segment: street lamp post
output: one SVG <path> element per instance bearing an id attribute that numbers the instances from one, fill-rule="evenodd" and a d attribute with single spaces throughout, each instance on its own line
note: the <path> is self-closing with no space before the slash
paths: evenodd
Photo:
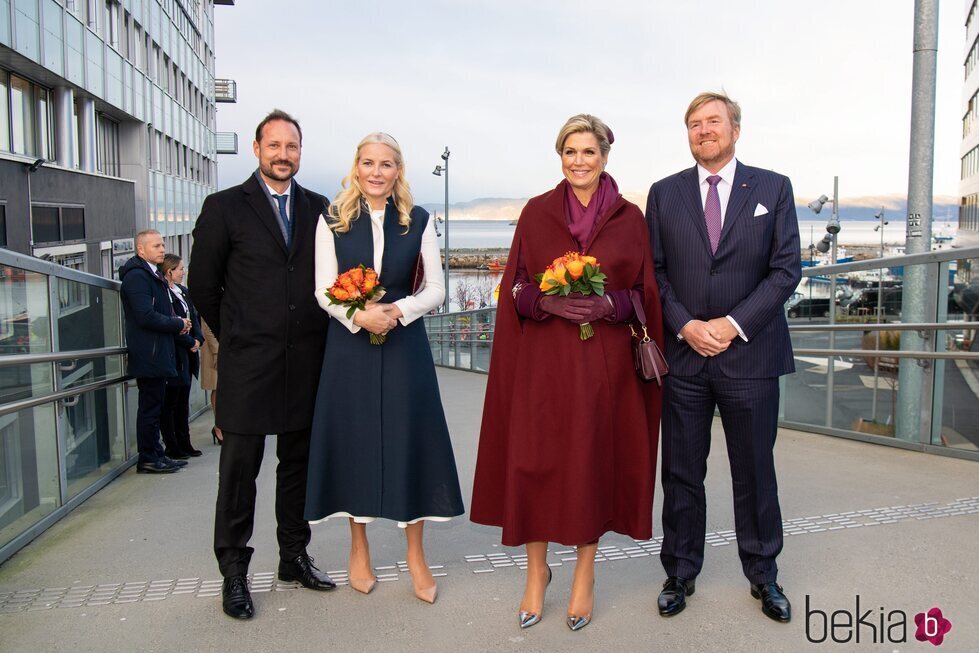
<path id="1" fill-rule="evenodd" d="M 877 293 L 878 295 L 877 302 L 877 323 L 878 327 L 875 331 L 875 350 L 880 350 L 880 326 L 882 318 L 883 270 L 883 264 L 879 270 Z M 872 406 L 871 419 L 876 423 L 877 409 L 877 397 L 879 373 L 880 358 L 876 357 L 874 367 L 874 384 L 872 398 Z M 890 223 L 884 219 L 884 206 L 874 217 L 880 222 L 875 226 L 874 230 L 880 232 L 880 258 L 884 259 L 884 226 Z"/>
<path id="2" fill-rule="evenodd" d="M 449 162 L 450 152 L 447 145 L 441 157 L 444 162 L 444 166 L 441 164 L 437 165 L 433 171 L 433 175 L 444 177 L 445 188 L 444 193 L 444 213 L 443 217 L 445 234 L 444 239 L 444 261 L 445 259 L 444 272 L 445 294 L 443 309 L 443 314 L 448 313 L 450 305 L 449 282 L 449 177 Z"/>
<path id="3" fill-rule="evenodd" d="M 837 264 L 837 256 L 838 234 L 841 228 L 839 216 L 838 181 L 838 176 L 834 176 L 834 193 L 831 201 L 826 195 L 822 195 L 807 206 L 818 215 L 825 204 L 829 202 L 833 203 L 833 210 L 826 226 L 827 233 L 817 246 L 817 250 L 824 253 L 831 249 L 831 265 Z M 834 363 L 832 355 L 828 360 L 827 371 L 827 386 L 826 427 L 832 427 L 832 415 L 834 384 Z M 830 277 L 830 296 L 829 300 L 830 308 L 830 326 L 836 323 L 836 288 L 837 276 L 834 272 Z M 829 335 L 829 349 L 835 349 L 835 331 L 831 331 Z"/>

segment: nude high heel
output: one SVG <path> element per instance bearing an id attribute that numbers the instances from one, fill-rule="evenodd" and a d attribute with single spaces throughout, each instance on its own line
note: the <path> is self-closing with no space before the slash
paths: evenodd
<path id="1" fill-rule="evenodd" d="M 438 591 L 437 583 L 433 583 L 430 587 L 422 588 L 417 587 L 414 583 L 414 578 L 412 575 L 412 580 L 413 592 L 416 598 L 430 604 L 434 604 L 437 599 Z"/>
<path id="2" fill-rule="evenodd" d="M 357 591 L 365 595 L 370 593 L 375 587 L 377 583 L 377 578 L 373 576 L 366 578 L 354 578 L 348 576 L 350 586 Z"/>

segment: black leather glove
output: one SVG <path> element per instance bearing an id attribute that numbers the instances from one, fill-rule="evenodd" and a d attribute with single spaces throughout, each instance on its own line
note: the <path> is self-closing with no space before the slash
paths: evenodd
<path id="1" fill-rule="evenodd" d="M 583 324 L 601 319 L 613 312 L 613 308 L 607 299 L 603 296 L 593 295 L 584 296 L 580 295 L 563 296 L 553 295 L 541 295 L 539 302 L 540 309 L 546 312 L 568 320 L 577 324 Z"/>

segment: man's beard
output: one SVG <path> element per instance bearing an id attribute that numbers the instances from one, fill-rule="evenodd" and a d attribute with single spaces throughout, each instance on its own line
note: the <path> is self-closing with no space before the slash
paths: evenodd
<path id="1" fill-rule="evenodd" d="M 262 173 L 269 178 L 278 181 L 287 181 L 292 179 L 296 173 L 296 169 L 291 162 L 280 160 L 269 162 L 269 165 L 262 168 Z M 284 165 L 290 168 L 289 172 L 284 175 L 281 175 L 275 171 L 275 165 Z"/>

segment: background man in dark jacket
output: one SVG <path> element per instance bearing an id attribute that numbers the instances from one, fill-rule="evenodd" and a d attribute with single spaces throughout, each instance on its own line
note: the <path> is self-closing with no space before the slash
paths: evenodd
<path id="1" fill-rule="evenodd" d="M 309 589 L 326 590 L 336 586 L 329 577 L 316 569 L 306 551 L 311 535 L 304 513 L 311 420 L 325 344 L 328 317 L 314 299 L 314 245 L 316 222 L 327 206 L 325 198 L 302 188 L 292 179 L 299 169 L 302 137 L 298 121 L 276 109 L 258 124 L 253 149 L 260 166 L 244 183 L 206 197 L 195 228 L 188 287 L 200 313 L 220 343 L 218 400 L 214 420 L 223 433 L 215 523 L 214 549 L 224 581 L 223 609 L 231 617 L 249 620 L 255 612 L 245 579 L 253 549 L 247 545 L 253 530 L 257 475 L 263 458 L 266 434 L 277 434 L 276 513 L 280 561 L 277 575 L 281 580 L 297 581 Z"/>
<path id="2" fill-rule="evenodd" d="M 190 329 L 190 321 L 176 316 L 173 312 L 167 282 L 160 276 L 157 267 L 162 262 L 166 252 L 162 236 L 156 230 L 146 230 L 135 235 L 136 254 L 120 268 L 121 292 L 125 318 L 128 353 L 128 374 L 137 378 L 138 392 L 137 427 L 138 460 L 137 473 L 172 473 L 187 463 L 166 458 L 160 440 L 160 421 L 165 392 L 165 378 L 176 375 L 176 366 L 174 336 L 187 333 Z"/>

